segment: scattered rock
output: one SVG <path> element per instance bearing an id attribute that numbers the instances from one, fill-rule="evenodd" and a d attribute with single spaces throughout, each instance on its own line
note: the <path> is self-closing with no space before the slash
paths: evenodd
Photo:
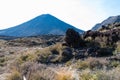
<path id="1" fill-rule="evenodd" d="M 73 56 L 71 48 L 68 48 L 68 47 L 64 49 L 63 48 L 62 55 L 64 57 L 62 61 L 66 61 L 70 60 Z"/>

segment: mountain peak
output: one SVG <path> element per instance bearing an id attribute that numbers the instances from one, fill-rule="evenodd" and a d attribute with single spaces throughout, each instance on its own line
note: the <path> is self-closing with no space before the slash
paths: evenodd
<path id="1" fill-rule="evenodd" d="M 53 16 L 50 14 L 41 14 L 43 15 L 39 15 L 42 16 Z"/>
<path id="2" fill-rule="evenodd" d="M 52 17 L 56 18 L 52 15 L 50 14 L 44 14 L 37 16 L 41 18 L 41 17 L 45 17 L 44 18 L 46 17 L 48 18 Z"/>
<path id="3" fill-rule="evenodd" d="M 78 29 L 71 25 L 66 23 L 55 17 L 50 14 L 43 14 L 41 15 L 36 17 L 26 22 L 14 27 L 3 30 L 0 31 L 0 35 L 9 36 L 22 37 L 26 36 L 30 36 L 45 35 L 51 34 L 54 35 L 64 35 L 66 31 L 68 28 L 72 28 L 78 32 L 81 33 L 85 32 L 83 31 Z"/>

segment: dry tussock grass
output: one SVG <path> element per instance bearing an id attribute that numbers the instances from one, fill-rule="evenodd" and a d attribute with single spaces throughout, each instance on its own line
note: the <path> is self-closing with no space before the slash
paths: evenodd
<path id="1" fill-rule="evenodd" d="M 94 71 L 89 69 L 83 70 L 79 72 L 79 79 L 82 80 L 120 80 L 120 68 L 118 67 L 116 68 L 115 68 L 111 70 L 94 70 Z"/>
<path id="2" fill-rule="evenodd" d="M 57 75 L 56 76 L 56 80 L 79 80 L 79 75 L 76 69 L 72 69 L 71 67 L 58 67 L 60 68 L 55 67 L 57 68 L 56 71 Z"/>

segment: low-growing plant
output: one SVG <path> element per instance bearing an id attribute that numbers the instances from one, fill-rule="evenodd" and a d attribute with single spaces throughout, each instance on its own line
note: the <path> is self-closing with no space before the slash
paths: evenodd
<path id="1" fill-rule="evenodd" d="M 10 74 L 7 78 L 7 80 L 22 80 L 22 78 L 21 73 L 16 70 L 12 71 L 11 76 Z"/>
<path id="2" fill-rule="evenodd" d="M 107 61 L 104 60 L 100 61 L 95 58 L 88 58 L 84 60 L 79 60 L 75 62 L 74 61 L 74 66 L 72 67 L 82 70 L 89 69 L 94 70 L 98 69 L 102 69 L 104 68 L 102 67 L 107 65 Z"/>
<path id="3" fill-rule="evenodd" d="M 84 69 L 89 68 L 89 63 L 85 61 L 78 60 L 77 62 L 76 62 L 74 67 L 78 69 Z"/>
<path id="4" fill-rule="evenodd" d="M 4 66 L 5 65 L 7 60 L 6 57 L 1 57 L 0 60 L 0 66 Z"/>
<path id="5" fill-rule="evenodd" d="M 72 65 L 72 61 L 70 61 L 72 60 L 68 61 L 64 64 L 67 66 L 68 66 Z"/>
<path id="6" fill-rule="evenodd" d="M 21 64 L 28 61 L 35 61 L 37 59 L 37 55 L 32 53 L 26 53 L 28 54 L 23 54 L 19 56 L 21 57 L 17 58 L 16 63 Z"/>
<path id="7" fill-rule="evenodd" d="M 120 66 L 120 62 L 118 61 L 111 61 L 109 65 L 109 66 L 113 67 L 117 67 Z"/>
<path id="8" fill-rule="evenodd" d="M 83 73 L 82 75 L 81 73 L 80 80 L 98 80 L 96 75 L 89 73 Z"/>
<path id="9" fill-rule="evenodd" d="M 119 53 L 120 53 L 120 42 L 119 40 L 116 44 L 116 46 L 115 50 L 113 54 L 116 55 Z"/>
<path id="10" fill-rule="evenodd" d="M 103 65 L 100 61 L 95 59 L 96 58 L 90 58 L 86 59 L 86 62 L 88 62 L 89 68 L 89 69 L 93 70 L 94 69 L 102 69 Z"/>
<path id="11" fill-rule="evenodd" d="M 103 69 L 99 70 L 100 69 L 94 70 L 86 69 L 79 72 L 79 79 L 82 80 L 120 80 L 120 73 L 119 75 L 120 71 L 120 68 L 116 67 L 118 68 L 114 68 L 110 70 L 101 70 Z"/>
<path id="12" fill-rule="evenodd" d="M 66 46 L 62 46 L 62 45 L 58 43 L 58 44 L 53 45 L 49 47 L 45 48 L 40 51 L 39 50 L 39 54 L 37 50 L 38 60 L 36 61 L 40 62 L 45 63 L 60 63 L 65 62 L 71 59 L 73 55 L 72 56 L 72 52 L 71 48 L 70 48 Z"/>

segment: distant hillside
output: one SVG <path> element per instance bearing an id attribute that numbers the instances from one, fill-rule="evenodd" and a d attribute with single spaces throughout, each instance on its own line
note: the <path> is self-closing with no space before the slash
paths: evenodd
<path id="1" fill-rule="evenodd" d="M 56 35 L 64 35 L 66 31 L 68 28 L 72 28 L 79 32 L 79 33 L 83 33 L 85 31 L 81 30 L 80 30 L 71 25 L 68 24 L 49 14 L 44 14 L 42 15 L 41 15 L 31 20 L 17 26 L 6 29 L 0 31 L 0 35 L 9 36 L 22 37 L 26 36 L 30 36 L 45 35 L 51 34 Z"/>
<path id="2" fill-rule="evenodd" d="M 118 16 L 112 16 L 108 18 L 102 22 L 95 25 L 91 30 L 94 30 L 92 31 L 100 29 L 102 26 L 107 26 L 105 25 L 112 24 L 118 22 L 120 22 L 120 15 Z"/>

